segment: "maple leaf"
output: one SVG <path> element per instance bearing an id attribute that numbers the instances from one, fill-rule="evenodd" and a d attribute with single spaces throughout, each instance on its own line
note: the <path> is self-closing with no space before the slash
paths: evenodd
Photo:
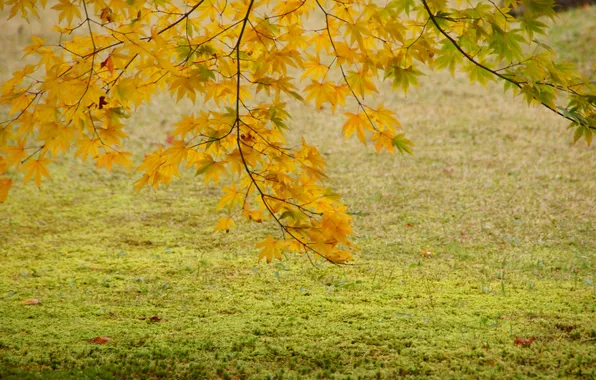
<path id="1" fill-rule="evenodd" d="M 225 231 L 227 234 L 231 228 L 235 226 L 235 222 L 232 220 L 228 218 L 220 218 L 217 224 L 214 228 L 215 231 Z"/>
<path id="2" fill-rule="evenodd" d="M 397 134 L 391 141 L 392 145 L 396 148 L 397 148 L 399 152 L 403 154 L 407 153 L 413 156 L 413 152 L 412 147 L 414 144 L 413 142 L 406 138 L 404 134 Z"/>
<path id="3" fill-rule="evenodd" d="M 12 179 L 8 178 L 0 178 L 0 203 L 3 203 L 6 199 L 9 191 L 12 185 Z"/>
<path id="4" fill-rule="evenodd" d="M 218 203 L 216 207 L 217 210 L 227 207 L 229 211 L 236 206 L 241 204 L 244 200 L 244 193 L 238 191 L 235 183 L 230 187 L 223 186 L 224 194 Z"/>
<path id="5" fill-rule="evenodd" d="M 346 138 L 348 138 L 355 132 L 362 143 L 366 142 L 365 128 L 368 126 L 368 121 L 364 113 L 355 114 L 351 113 L 345 113 L 346 116 L 348 116 L 348 119 L 341 128 L 344 133 Z"/>
<path id="6" fill-rule="evenodd" d="M 9 154 L 3 158 L 3 162 L 10 167 L 10 166 L 14 166 L 20 164 L 27 156 L 26 147 L 25 149 L 26 139 L 24 138 L 19 138 L 14 146 L 9 145 L 2 147 L 2 151 Z"/>
<path id="7" fill-rule="evenodd" d="M 83 139 L 79 139 L 77 143 L 78 147 L 75 153 L 75 158 L 80 156 L 83 161 L 87 161 L 86 160 L 88 156 L 95 157 L 98 155 L 98 150 L 101 145 L 101 141 L 97 138 L 87 138 Z"/>
<path id="8" fill-rule="evenodd" d="M 321 108 L 324 103 L 330 103 L 333 105 L 337 104 L 334 101 L 335 88 L 331 82 L 321 82 L 312 80 L 310 85 L 306 86 L 304 90 L 307 94 L 305 100 L 308 102 L 314 100 L 317 108 Z"/>
<path id="9" fill-rule="evenodd" d="M 225 162 L 217 162 L 211 159 L 205 159 L 196 163 L 197 170 L 195 175 L 199 175 L 203 174 L 205 183 L 209 183 L 211 181 L 218 183 L 222 174 L 224 175 L 227 174 L 227 170 L 225 166 Z"/>
<path id="10" fill-rule="evenodd" d="M 281 260 L 282 256 L 280 248 L 284 246 L 283 243 L 276 240 L 269 234 L 266 239 L 255 246 L 258 248 L 262 248 L 258 256 L 259 260 L 265 258 L 268 264 L 275 258 Z"/>
<path id="11" fill-rule="evenodd" d="M 346 74 L 346 79 L 349 84 L 351 89 L 358 95 L 364 99 L 366 93 L 374 92 L 378 92 L 378 91 L 375 85 L 372 81 L 366 74 L 361 71 L 351 71 Z"/>
<path id="12" fill-rule="evenodd" d="M 26 183 L 33 178 L 34 178 L 36 186 L 39 188 L 41 184 L 42 175 L 44 177 L 50 178 L 49 172 L 46 165 L 52 161 L 42 156 L 37 159 L 31 159 L 21 166 L 19 170 L 28 172 L 25 174 L 24 181 Z"/>
<path id="13" fill-rule="evenodd" d="M 304 65 L 305 69 L 300 79 L 311 78 L 314 80 L 322 80 L 325 76 L 329 70 L 328 66 L 321 63 L 320 60 L 320 56 L 314 57 L 308 57 L 312 60 L 306 62 Z"/>
<path id="14" fill-rule="evenodd" d="M 32 36 L 33 44 L 30 45 L 24 48 L 25 55 L 23 56 L 27 56 L 31 54 L 39 51 L 41 47 L 45 45 L 45 40 L 40 38 L 36 36 Z"/>
<path id="15" fill-rule="evenodd" d="M 74 1 L 64 0 L 59 0 L 59 4 L 53 6 L 52 9 L 59 11 L 59 22 L 64 21 L 62 20 L 66 19 L 70 25 L 74 18 L 81 18 L 81 12 L 79 7 Z"/>
<path id="16" fill-rule="evenodd" d="M 128 170 L 132 164 L 130 157 L 132 154 L 128 152 L 111 151 L 103 154 L 99 154 L 96 158 L 96 166 L 99 168 L 104 167 L 108 170 L 111 171 L 114 164 L 120 165 L 126 167 Z"/>

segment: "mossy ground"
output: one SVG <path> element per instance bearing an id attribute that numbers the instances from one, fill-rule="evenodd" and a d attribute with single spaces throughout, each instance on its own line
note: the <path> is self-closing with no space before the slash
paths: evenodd
<path id="1" fill-rule="evenodd" d="M 406 97 L 384 91 L 380 100 L 397 111 L 417 147 L 415 157 L 380 155 L 352 140 L 344 141 L 339 131 L 341 116 L 294 106 L 293 132 L 317 144 L 329 161 L 330 185 L 342 194 L 354 217 L 357 243 L 363 250 L 353 265 L 341 267 L 320 263 L 316 269 L 302 256 L 271 264 L 257 263 L 254 244 L 275 227 L 243 225 L 227 234 L 212 233 L 218 214 L 213 211 L 220 191 L 189 175 L 162 191 L 132 194 L 132 174 L 117 170 L 110 174 L 86 164 L 60 159 L 42 190 L 16 183 L 7 202 L 0 206 L 0 378 L 184 378 L 295 378 L 302 377 L 361 378 L 430 377 L 439 378 L 596 377 L 596 163 L 594 149 L 579 143 L 573 146 L 564 122 L 541 108 L 527 108 L 493 85 L 486 89 L 468 84 L 462 74 L 452 78 L 441 74 L 428 77 Z M 138 155 L 165 139 L 171 125 L 191 105 L 175 104 L 164 95 L 133 116 L 134 133 L 129 142 Z M 593 37 L 596 8 L 566 12 L 552 38 L 561 49 L 577 39 L 575 50 L 563 53 L 591 70 L 595 46 L 581 42 Z M 18 66 L 16 48 L 27 42 L 12 23 L 15 33 L 3 35 L 1 78 Z M 537 337 L 530 347 L 514 345 L 515 337 Z M 89 342 L 98 335 L 113 339 L 103 346 Z M 423 259 L 419 250 L 429 248 L 437 255 Z M 41 305 L 25 306 L 22 300 L 39 298 Z"/>

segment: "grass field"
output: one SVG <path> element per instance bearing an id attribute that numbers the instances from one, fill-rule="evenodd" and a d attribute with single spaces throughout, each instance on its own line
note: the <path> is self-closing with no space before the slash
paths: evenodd
<path id="1" fill-rule="evenodd" d="M 341 137 L 341 117 L 294 105 L 293 133 L 315 143 L 329 161 L 330 185 L 340 192 L 354 217 L 357 243 L 362 249 L 353 265 L 340 267 L 321 263 L 317 269 L 301 256 L 270 264 L 258 263 L 254 243 L 276 228 L 244 225 L 228 234 L 212 233 L 218 215 L 214 210 L 220 191 L 189 175 L 158 192 L 132 193 L 133 174 L 120 170 L 110 173 L 70 160 L 60 160 L 41 190 L 18 182 L 0 209 L 0 378 L 309 378 L 393 378 L 403 376 L 441 378 L 596 377 L 596 151 L 582 143 L 574 144 L 565 122 L 543 109 L 526 107 L 493 85 L 486 88 L 468 84 L 464 76 L 439 74 L 427 77 L 407 97 L 385 91 L 380 96 L 386 107 L 396 109 L 409 137 L 417 144 L 414 157 L 376 155 L 374 149 Z M 554 45 L 588 72 L 596 60 L 596 7 L 564 13 L 551 36 Z M 129 142 L 140 160 L 144 151 L 163 141 L 179 113 L 189 110 L 191 105 L 162 96 L 129 120 L 134 130 Z M 43 31 L 43 27 L 24 26 L 12 21 L 6 24 L 0 51 L 0 81 L 20 64 L 18 49 L 28 41 L 29 29 Z M 516 337 L 537 339 L 529 346 L 515 344 Z M 112 338 L 106 345 L 91 342 L 96 336 Z M 432 249 L 436 254 L 430 258 L 421 257 L 421 249 Z M 35 298 L 42 304 L 25 306 L 22 301 Z"/>

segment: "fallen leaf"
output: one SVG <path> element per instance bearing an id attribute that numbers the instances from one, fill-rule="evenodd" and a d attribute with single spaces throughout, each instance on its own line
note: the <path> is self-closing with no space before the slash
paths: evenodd
<path id="1" fill-rule="evenodd" d="M 92 339 L 91 338 L 91 343 L 100 344 L 105 344 L 111 341 L 111 338 L 107 337 L 104 337 L 98 336 Z"/>
<path id="2" fill-rule="evenodd" d="M 37 305 L 41 304 L 41 301 L 37 299 L 29 299 L 22 301 L 22 304 L 25 305 Z"/>
<path id="3" fill-rule="evenodd" d="M 517 345 L 521 345 L 527 347 L 528 347 L 535 341 L 535 337 L 531 336 L 533 337 L 527 338 L 515 337 L 515 339 L 514 343 Z"/>
<path id="4" fill-rule="evenodd" d="M 429 258 L 435 254 L 431 249 L 422 249 L 420 252 L 422 256 L 426 257 L 424 258 Z"/>
<path id="5" fill-rule="evenodd" d="M 413 228 L 413 225 L 409 223 L 408 223 L 404 226 L 407 228 Z"/>
<path id="6" fill-rule="evenodd" d="M 163 319 L 158 316 L 154 316 L 149 319 L 152 322 L 159 322 Z"/>

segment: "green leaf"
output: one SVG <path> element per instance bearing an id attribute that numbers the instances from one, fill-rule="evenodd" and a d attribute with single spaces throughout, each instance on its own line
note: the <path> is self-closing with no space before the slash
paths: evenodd
<path id="1" fill-rule="evenodd" d="M 526 15 L 520 21 L 520 25 L 523 31 L 526 32 L 529 38 L 532 39 L 535 33 L 540 34 L 545 34 L 544 30 L 547 26 L 547 25 L 537 20 L 533 17 L 530 17 Z"/>
<path id="2" fill-rule="evenodd" d="M 397 148 L 400 153 L 403 154 L 407 153 L 411 155 L 413 155 L 413 151 L 412 147 L 414 146 L 414 143 L 410 140 L 406 138 L 404 134 L 399 134 L 394 137 L 392 141 L 392 145 Z"/>
<path id="3" fill-rule="evenodd" d="M 418 85 L 418 81 L 417 76 L 423 75 L 423 73 L 415 69 L 411 66 L 404 68 L 398 66 L 394 65 L 387 70 L 385 74 L 385 78 L 393 78 L 393 88 L 395 89 L 401 87 L 406 94 L 410 85 Z"/>
<path id="4" fill-rule="evenodd" d="M 590 146 L 592 141 L 593 136 L 593 132 L 591 128 L 585 127 L 584 132 L 584 136 L 588 146 Z"/>
<path id="5" fill-rule="evenodd" d="M 453 77 L 455 73 L 456 66 L 462 62 L 463 56 L 457 49 L 450 41 L 444 41 L 442 46 L 438 53 L 437 57 L 434 61 L 434 63 L 439 70 L 447 68 Z"/>

